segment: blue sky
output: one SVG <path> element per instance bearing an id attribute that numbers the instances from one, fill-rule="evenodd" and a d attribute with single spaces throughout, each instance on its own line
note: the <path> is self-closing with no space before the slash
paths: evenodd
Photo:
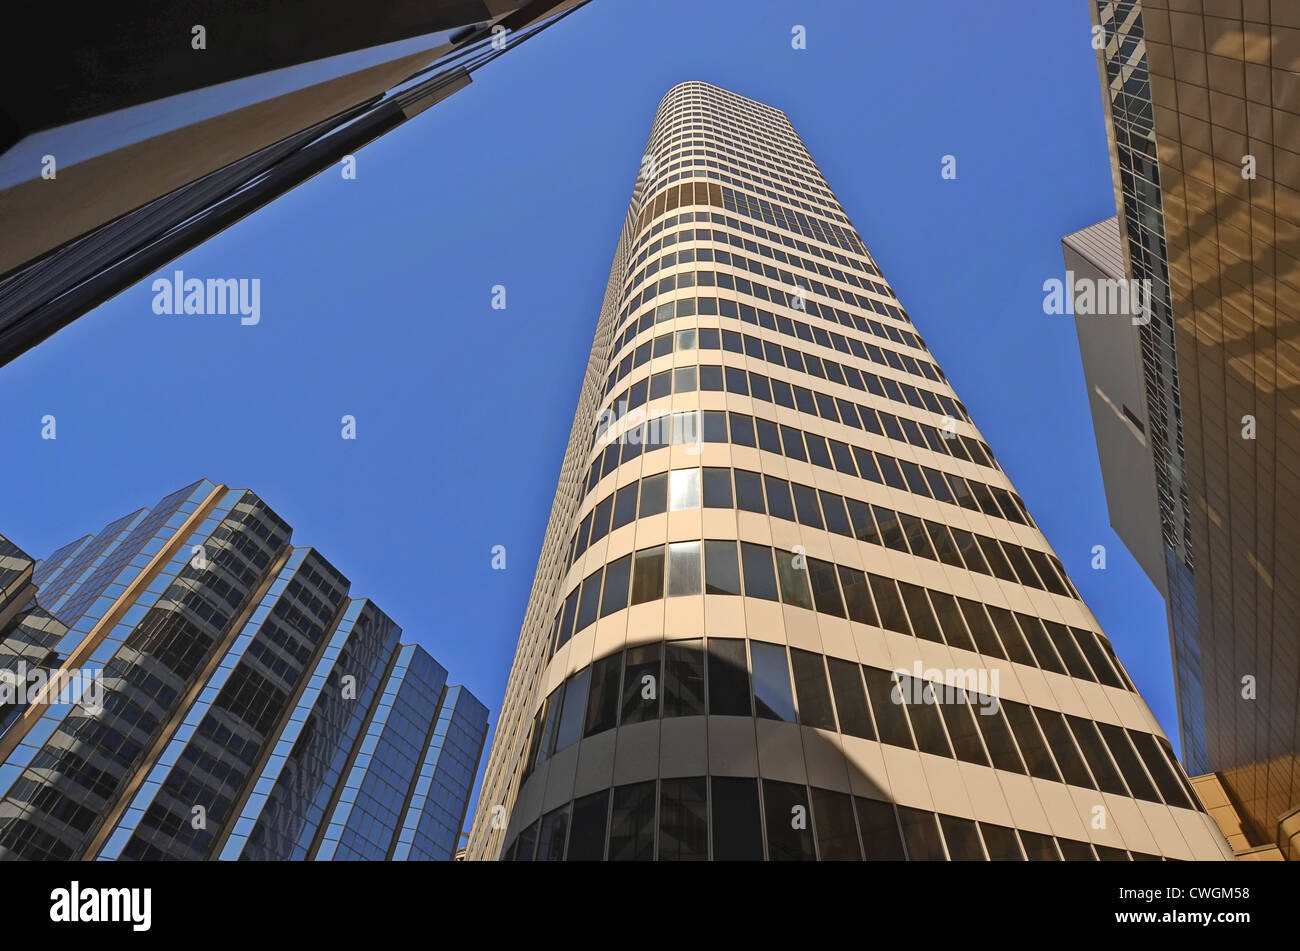
<path id="1" fill-rule="evenodd" d="M 993 6 L 956 0 L 891 3 L 691 0 L 597 1 L 476 73 L 471 86 L 358 153 L 357 180 L 326 172 L 163 269 L 207 277 L 261 278 L 261 322 L 154 315 L 149 280 L 111 300 L 0 372 L 0 531 L 37 557 L 201 476 L 253 489 L 353 582 L 353 595 L 370 597 L 496 712 L 504 690 L 616 240 L 657 102 L 673 83 L 698 78 L 784 109 L 1168 733 L 1177 732 L 1164 605 L 1109 526 L 1072 318 L 1044 315 L 1042 282 L 1063 273 L 1059 237 L 1115 213 L 1100 94 L 1085 2 L 1006 0 Z M 1108 569 L 1090 570 L 1091 546 L 1106 545 Z M 43 415 L 56 415 L 58 439 L 40 439 Z M 507 546 L 507 570 L 491 570 L 492 546 Z M 357 440 L 340 438 L 342 415 L 357 417 Z M 944 154 L 957 157 L 957 180 L 940 178 Z M 490 308 L 491 287 L 507 287 L 507 309 Z M 790 49 L 793 25 L 806 27 L 807 50 Z"/>

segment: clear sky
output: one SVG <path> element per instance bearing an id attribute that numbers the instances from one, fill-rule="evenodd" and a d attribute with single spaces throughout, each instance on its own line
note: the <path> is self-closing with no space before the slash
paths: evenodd
<path id="1" fill-rule="evenodd" d="M 1072 318 L 1043 314 L 1043 281 L 1063 275 L 1060 237 L 1115 213 L 1100 93 L 1085 0 L 912 0 L 906 3 L 814 0 L 596 0 L 475 74 L 473 84 L 359 153 L 356 181 L 329 170 L 165 268 L 200 277 L 260 278 L 262 321 L 154 315 L 149 279 L 108 302 L 0 372 L 0 531 L 36 557 L 202 476 L 254 490 L 294 527 L 294 542 L 316 548 L 449 669 L 496 713 L 503 694 L 615 245 L 658 99 L 676 82 L 698 78 L 784 109 L 1164 727 L 1177 735 L 1164 604 L 1109 526 Z M 1107 570 L 1090 569 L 1092 545 L 1108 549 Z M 941 156 L 956 156 L 957 180 L 940 178 Z M 56 416 L 57 440 L 41 440 L 41 417 Z M 356 416 L 357 440 L 341 439 L 342 415 Z M 507 570 L 491 570 L 492 546 L 506 546 Z M 807 50 L 791 49 L 792 26 L 806 27 Z M 496 284 L 507 287 L 507 309 L 490 308 Z"/>

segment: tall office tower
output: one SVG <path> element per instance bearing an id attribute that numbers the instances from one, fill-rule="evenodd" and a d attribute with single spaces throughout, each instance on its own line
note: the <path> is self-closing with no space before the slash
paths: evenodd
<path id="1" fill-rule="evenodd" d="M 1126 278 L 1148 281 L 1153 292 L 1150 323 L 1135 331 L 1080 325 L 1080 335 L 1107 342 L 1094 352 L 1140 370 L 1127 432 L 1095 398 L 1093 408 L 1103 472 L 1110 466 L 1133 474 L 1134 442 L 1148 447 L 1152 473 L 1144 478 L 1106 480 L 1113 520 L 1167 599 L 1184 761 L 1192 773 L 1208 773 L 1240 818 L 1242 848 L 1278 848 L 1286 858 L 1300 857 L 1300 612 L 1293 592 L 1300 588 L 1300 354 L 1294 339 L 1300 315 L 1300 7 L 1290 2 L 1262 0 L 1090 0 L 1093 21 L 1105 43 L 1098 56 L 1116 192 L 1118 227 L 1107 238 Z M 1065 238 L 1067 266 L 1082 246 L 1100 247 L 1095 227 Z M 1164 564 L 1149 556 L 1153 519 L 1158 522 Z M 1085 367 L 1091 393 L 1097 390 L 1085 344 Z M 1091 362 L 1115 383 L 1114 368 Z"/>
<path id="2" fill-rule="evenodd" d="M 587 0 L 377 0 L 362 5 L 344 0 L 263 0 L 257 3 L 93 4 L 65 18 L 38 4 L 16 7 L 0 37 L 0 366 L 212 235 L 469 84 L 472 72 L 565 16 Z"/>
<path id="3" fill-rule="evenodd" d="M 400 644 L 401 630 L 369 600 L 349 598 L 349 581 L 313 549 L 290 545 L 290 528 L 253 493 L 203 481 L 179 490 L 152 507 L 132 513 L 36 562 L 0 536 L 0 859 L 393 859 L 452 859 L 486 734 L 487 710 L 420 647 Z"/>
<path id="4" fill-rule="evenodd" d="M 470 859 L 1035 859 L 1222 858 L 1232 853 L 1193 793 L 1160 729 L 783 113 L 702 82 L 674 86 L 660 104 L 617 250 L 471 836 Z"/>

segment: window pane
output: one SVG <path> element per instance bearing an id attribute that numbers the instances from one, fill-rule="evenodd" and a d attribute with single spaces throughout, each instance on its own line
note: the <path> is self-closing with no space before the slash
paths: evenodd
<path id="1" fill-rule="evenodd" d="M 663 779 L 660 784 L 660 830 L 658 856 L 659 861 L 703 861 L 708 859 L 708 824 L 706 791 L 707 783 L 705 776 L 675 779 Z"/>
<path id="2" fill-rule="evenodd" d="M 613 807 L 610 828 L 609 861 L 652 860 L 654 855 L 655 809 L 655 781 L 651 781 L 615 788 L 613 796 Z"/>
<path id="3" fill-rule="evenodd" d="M 794 521 L 795 517 L 789 489 L 788 481 L 766 474 L 763 478 L 767 502 L 768 512 L 774 517 Z"/>
<path id="4" fill-rule="evenodd" d="M 804 786 L 764 779 L 762 783 L 766 821 L 769 860 L 814 860 L 815 856 L 806 790 Z"/>
<path id="5" fill-rule="evenodd" d="M 586 668 L 568 679 L 566 686 L 555 747 L 556 752 L 565 749 L 578 741 L 582 732 L 591 668 Z"/>
<path id="6" fill-rule="evenodd" d="M 934 813 L 926 811 L 900 806 L 898 811 L 909 861 L 945 861 L 946 856 Z"/>
<path id="7" fill-rule="evenodd" d="M 756 780 L 745 778 L 712 777 L 710 781 L 712 800 L 711 821 L 714 861 L 762 861 L 763 851 L 757 785 Z"/>
<path id="8" fill-rule="evenodd" d="M 944 815 L 940 821 L 948 851 L 953 861 L 985 861 L 985 856 L 975 822 L 967 819 Z"/>
<path id="9" fill-rule="evenodd" d="M 910 633 L 901 601 L 893 580 L 873 574 L 869 576 L 872 590 L 880 617 L 880 626 L 886 629 L 905 634 Z"/>
<path id="10" fill-rule="evenodd" d="M 700 469 L 684 469 L 671 471 L 670 477 L 669 510 L 674 511 L 700 508 Z"/>
<path id="11" fill-rule="evenodd" d="M 740 510 L 765 514 L 764 500 L 760 475 L 754 472 L 737 469 L 735 473 L 735 483 L 737 506 Z"/>
<path id="12" fill-rule="evenodd" d="M 1096 725 L 1135 798 L 1158 803 L 1162 801 L 1145 770 L 1139 761 L 1122 728 L 1107 723 L 1097 723 Z"/>
<path id="13" fill-rule="evenodd" d="M 816 609 L 819 613 L 824 613 L 838 617 L 845 617 L 844 605 L 840 595 L 835 566 L 831 563 L 809 558 L 807 563 Z"/>
<path id="14" fill-rule="evenodd" d="M 669 547 L 669 556 L 668 597 L 692 595 L 701 594 L 701 564 L 700 553 L 701 543 L 697 541 L 671 543 Z"/>
<path id="15" fill-rule="evenodd" d="M 1087 788 L 1095 788 L 1095 785 L 1068 729 L 1061 713 L 1043 709 L 1034 710 L 1039 725 L 1067 783 Z"/>
<path id="16" fill-rule="evenodd" d="M 970 706 L 969 697 L 965 690 L 957 689 L 954 696 L 955 702 L 943 704 L 940 708 L 957 758 L 963 761 L 985 766 L 989 765 L 974 718 L 979 714 Z"/>
<path id="17" fill-rule="evenodd" d="M 901 699 L 890 673 L 875 667 L 863 666 L 863 671 L 881 742 L 911 749 L 915 748 L 901 703 Z"/>
<path id="18" fill-rule="evenodd" d="M 703 470 L 703 503 L 705 507 L 722 508 L 733 508 L 731 477 L 731 472 L 728 468 L 710 467 Z"/>
<path id="19" fill-rule="evenodd" d="M 628 593 L 632 556 L 626 555 L 611 563 L 606 567 L 604 587 L 601 602 L 600 616 L 604 617 L 628 606 Z"/>
<path id="20" fill-rule="evenodd" d="M 750 646 L 752 658 L 756 716 L 790 722 L 795 720 L 785 646 L 752 640 Z"/>
<path id="21" fill-rule="evenodd" d="M 866 859 L 870 861 L 903 861 L 905 856 L 893 805 L 887 802 L 855 796 L 854 800 Z"/>
<path id="22" fill-rule="evenodd" d="M 905 703 L 919 750 L 939 756 L 951 758 L 953 754 L 947 740 L 937 707 L 942 698 L 937 692 L 933 682 L 899 674 L 898 686 Z"/>
<path id="23" fill-rule="evenodd" d="M 539 822 L 535 822 L 520 834 L 517 845 L 515 857 L 515 861 L 533 861 L 536 845 Z"/>
<path id="24" fill-rule="evenodd" d="M 981 711 L 976 720 L 982 732 L 994 768 L 1025 774 L 1026 770 L 1017 751 L 1008 726 L 999 705 Z"/>
<path id="25" fill-rule="evenodd" d="M 808 726 L 834 731 L 836 727 L 834 714 L 831 704 L 822 654 L 791 648 L 791 662 L 798 703 L 799 721 Z"/>
<path id="26" fill-rule="evenodd" d="M 543 817 L 540 828 L 536 859 L 538 861 L 559 861 L 563 859 L 568 823 L 569 806 L 565 806 L 555 810 Z"/>
<path id="27" fill-rule="evenodd" d="M 633 521 L 636 517 L 638 489 L 638 483 L 633 483 L 618 490 L 615 501 L 612 527 L 616 529 Z"/>
<path id="28" fill-rule="evenodd" d="M 1022 852 L 1014 829 L 1002 826 L 980 823 L 980 828 L 990 861 L 1023 861 L 1024 857 Z"/>
<path id="29" fill-rule="evenodd" d="M 795 567 L 796 554 L 780 550 L 775 550 L 776 560 L 781 589 L 782 601 L 787 604 L 812 610 L 813 605 L 808 585 L 807 572 L 803 567 Z"/>
<path id="30" fill-rule="evenodd" d="M 838 658 L 826 657 L 836 708 L 838 713 L 841 733 L 871 739 L 876 739 L 872 725 L 859 669 L 857 664 Z"/>
<path id="31" fill-rule="evenodd" d="M 579 604 L 577 624 L 576 631 L 581 631 L 596 620 L 599 600 L 601 577 L 601 569 L 597 569 L 583 581 Z"/>
<path id="32" fill-rule="evenodd" d="M 847 794 L 814 787 L 811 792 L 819 856 L 822 861 L 861 861 L 861 856 L 851 797 Z"/>
<path id="33" fill-rule="evenodd" d="M 663 597 L 664 571 L 664 546 L 657 546 L 636 552 L 635 556 L 631 603 L 638 604 Z"/>
<path id="34" fill-rule="evenodd" d="M 703 715 L 705 711 L 705 693 L 703 640 L 667 641 L 665 649 L 664 708 L 663 715 L 667 717 Z"/>
<path id="35" fill-rule="evenodd" d="M 601 861 L 604 857 L 606 824 L 610 790 L 602 790 L 574 801 L 572 825 L 566 861 Z"/>
<path id="36" fill-rule="evenodd" d="M 704 545 L 706 580 L 705 591 L 711 594 L 740 595 L 741 591 L 736 542 L 731 540 L 705 540 Z"/>
<path id="37" fill-rule="evenodd" d="M 622 694 L 621 725 L 659 718 L 659 700 L 662 688 L 660 667 L 661 644 L 657 642 L 627 649 Z"/>
<path id="38" fill-rule="evenodd" d="M 708 642 L 708 711 L 710 715 L 752 716 L 750 700 L 749 678 L 744 641 L 740 639 L 720 638 L 710 638 Z"/>
<path id="39" fill-rule="evenodd" d="M 563 695 L 564 685 L 560 684 L 546 700 L 546 710 L 541 741 L 538 748 L 536 764 L 539 766 L 547 760 L 554 748 L 555 737 L 558 730 L 560 709 Z"/>
<path id="40" fill-rule="evenodd" d="M 1001 704 L 1010 723 L 1031 776 L 1051 781 L 1062 782 L 1061 778 L 1045 742 L 1033 718 L 1030 708 L 1020 703 L 1003 699 Z"/>
<path id="41" fill-rule="evenodd" d="M 866 576 L 862 571 L 844 566 L 839 566 L 838 571 L 846 604 L 848 616 L 853 621 L 873 625 L 879 624 L 868 586 Z"/>
<path id="42" fill-rule="evenodd" d="M 666 501 L 668 473 L 659 473 L 642 479 L 639 517 L 643 518 L 652 515 L 661 513 L 666 510 Z"/>
<path id="43" fill-rule="evenodd" d="M 616 724 L 622 657 L 621 651 L 595 662 L 592 668 L 592 676 L 585 720 L 584 737 L 613 728 Z"/>
<path id="44" fill-rule="evenodd" d="M 744 572 L 745 596 L 755 598 L 777 601 L 778 597 L 772 563 L 772 550 L 766 546 L 741 542 L 741 553 Z"/>

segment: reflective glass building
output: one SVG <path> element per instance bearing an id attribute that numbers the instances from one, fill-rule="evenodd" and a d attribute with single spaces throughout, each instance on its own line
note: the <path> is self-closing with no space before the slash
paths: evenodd
<path id="1" fill-rule="evenodd" d="M 487 710 L 420 647 L 400 644 L 401 630 L 370 601 L 349 597 L 349 581 L 316 551 L 290 545 L 290 528 L 253 493 L 203 480 L 36 561 L 0 537 L 0 859 L 452 859 L 486 733 Z"/>
<path id="2" fill-rule="evenodd" d="M 1232 853 L 1187 781 L 1155 719 L 783 112 L 715 87 L 692 81 L 671 88 L 659 106 L 618 245 L 468 848 L 471 860 L 1061 859 L 1224 858 Z"/>
<path id="3" fill-rule="evenodd" d="M 1152 318 L 1134 338 L 1127 356 L 1116 346 L 1110 355 L 1139 367 L 1141 395 L 1133 402 L 1132 436 L 1148 446 L 1152 464 L 1149 478 L 1107 481 L 1108 505 L 1134 537 L 1145 521 L 1158 517 L 1165 563 L 1154 571 L 1137 555 L 1167 599 L 1184 763 L 1218 795 L 1216 809 L 1238 852 L 1300 857 L 1300 612 L 1294 593 L 1300 586 L 1300 353 L 1295 341 L 1300 319 L 1300 5 L 1286 0 L 1087 0 L 1100 43 L 1098 57 L 1116 193 L 1117 250 L 1125 277 L 1151 282 Z M 1104 472 L 1118 427 L 1094 403 L 1094 420 Z M 1066 238 L 1066 255 L 1085 244 L 1093 227 Z M 1138 504 L 1154 481 L 1155 502 Z"/>

